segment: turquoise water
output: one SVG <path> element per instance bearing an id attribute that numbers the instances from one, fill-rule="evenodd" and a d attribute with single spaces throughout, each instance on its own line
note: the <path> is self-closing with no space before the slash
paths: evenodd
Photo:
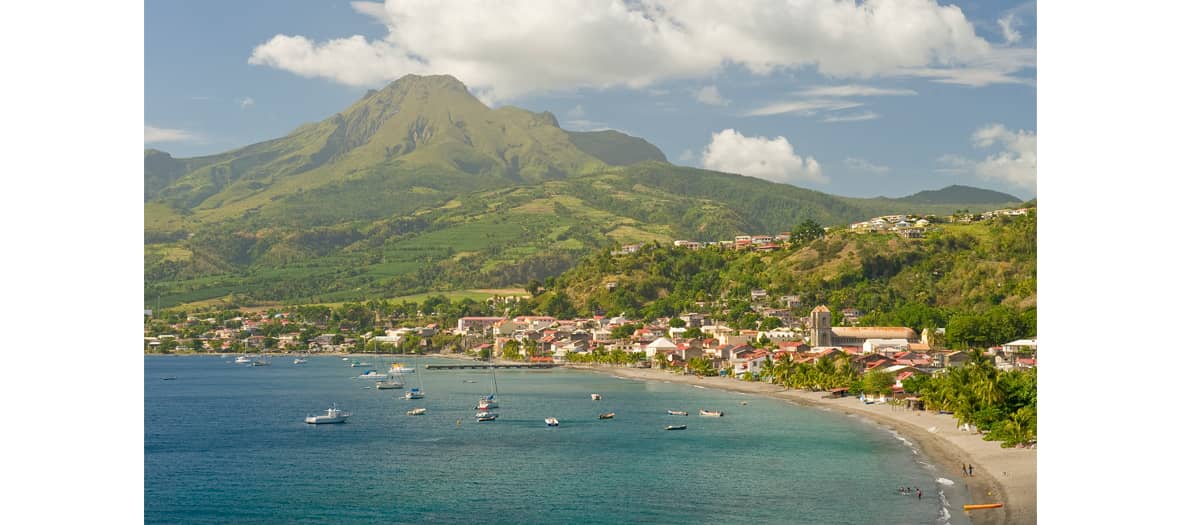
<path id="1" fill-rule="evenodd" d="M 407 387 L 422 382 L 426 399 L 404 401 L 404 391 L 364 389 L 374 383 L 352 378 L 362 372 L 336 357 L 312 357 L 307 364 L 293 365 L 290 357 L 274 358 L 270 367 L 247 367 L 216 356 L 145 356 L 144 519 L 147 523 L 740 523 L 845 524 L 966 523 L 961 513 L 948 512 L 967 498 L 957 477 L 937 470 L 895 434 L 860 419 L 770 399 L 660 382 L 645 382 L 574 370 L 496 371 L 501 406 L 497 422 L 476 423 L 473 407 L 492 382 L 488 371 L 424 371 L 422 364 L 454 361 L 406 358 L 420 373 L 406 376 Z M 306 425 L 302 419 L 334 404 L 354 414 L 344 425 Z M 898 494 L 898 486 L 922 487 L 923 499 Z M 722 419 L 695 416 L 700 408 L 726 411 Z M 426 406 L 426 416 L 405 416 L 406 409 Z M 383 372 L 391 360 L 365 358 Z M 556 416 L 561 427 L 546 428 L 543 419 Z M 687 424 L 687 431 L 664 431 L 668 424 Z M 598 413 L 616 411 L 614 420 L 597 420 Z M 665 415 L 668 409 L 690 411 L 687 417 Z M 937 477 L 956 481 L 954 486 L 938 484 Z M 590 393 L 602 393 L 602 401 L 591 401 Z"/>

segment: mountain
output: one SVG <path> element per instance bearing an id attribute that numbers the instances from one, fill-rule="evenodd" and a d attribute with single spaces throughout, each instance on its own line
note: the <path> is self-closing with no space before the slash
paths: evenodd
<path id="1" fill-rule="evenodd" d="M 145 150 L 145 298 L 167 305 L 221 299 L 247 303 L 267 301 L 335 301 L 471 287 L 512 285 L 561 273 L 589 253 L 617 244 L 643 241 L 666 242 L 682 238 L 705 240 L 788 230 L 808 217 L 826 225 L 839 225 L 886 213 L 950 213 L 954 206 L 887 199 L 852 199 L 744 176 L 670 165 L 661 151 L 647 141 L 615 131 L 573 132 L 561 129 L 554 115 L 511 107 L 487 108 L 454 77 L 409 75 L 369 93 L 337 115 L 299 127 L 286 136 L 214 155 L 178 159 L 158 150 Z"/>
<path id="2" fill-rule="evenodd" d="M 984 204 L 1007 203 L 1017 204 L 1023 201 L 1019 198 L 1008 194 L 995 191 L 960 185 L 953 185 L 937 190 L 922 191 L 909 196 L 898 199 L 899 201 L 920 204 Z"/>

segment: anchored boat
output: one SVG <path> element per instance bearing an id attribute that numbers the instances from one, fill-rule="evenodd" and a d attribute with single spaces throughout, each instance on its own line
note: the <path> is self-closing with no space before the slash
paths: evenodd
<path id="1" fill-rule="evenodd" d="M 711 411 L 703 409 L 700 409 L 699 414 L 700 416 L 713 417 L 721 417 L 725 414 L 721 411 Z"/>
<path id="2" fill-rule="evenodd" d="M 559 426 L 559 421 L 554 417 L 546 417 L 545 420 L 546 425 L 550 427 L 555 427 Z"/>
<path id="3" fill-rule="evenodd" d="M 686 416 L 688 415 L 687 411 L 681 411 L 667 410 L 667 414 L 670 415 L 682 416 Z"/>
<path id="4" fill-rule="evenodd" d="M 350 413 L 342 412 L 334 406 L 328 409 L 327 409 L 323 415 L 310 415 L 305 418 L 305 422 L 309 424 L 331 424 L 344 423 L 351 415 Z"/>

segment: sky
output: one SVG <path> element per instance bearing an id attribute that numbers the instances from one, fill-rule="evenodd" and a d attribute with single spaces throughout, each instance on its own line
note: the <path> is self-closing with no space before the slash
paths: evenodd
<path id="1" fill-rule="evenodd" d="M 672 163 L 746 175 L 850 197 L 899 196 L 960 184 L 1002 191 L 1026 199 L 1037 196 L 1036 2 L 897 0 L 803 0 L 796 2 L 752 0 L 722 4 L 692 0 L 466 2 L 403 0 L 389 3 L 307 0 L 202 1 L 144 3 L 144 146 L 186 157 L 217 153 L 285 135 L 304 123 L 322 120 L 346 108 L 366 92 L 407 74 L 452 74 L 489 106 L 511 105 L 555 114 L 563 128 L 577 131 L 613 129 L 644 138 L 659 147 Z"/>

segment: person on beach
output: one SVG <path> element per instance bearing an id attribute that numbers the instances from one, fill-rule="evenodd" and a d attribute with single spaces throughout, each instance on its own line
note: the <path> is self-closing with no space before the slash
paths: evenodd
<path id="1" fill-rule="evenodd" d="M 969 464 L 968 467 L 968 474 L 969 476 L 973 476 L 973 465 Z"/>
<path id="2" fill-rule="evenodd" d="M 965 477 L 969 475 L 968 472 L 967 466 L 966 464 L 962 464 L 962 471 Z"/>
<path id="3" fill-rule="evenodd" d="M 922 492 L 919 487 L 916 492 L 918 497 L 919 502 L 920 501 L 922 497 Z"/>

